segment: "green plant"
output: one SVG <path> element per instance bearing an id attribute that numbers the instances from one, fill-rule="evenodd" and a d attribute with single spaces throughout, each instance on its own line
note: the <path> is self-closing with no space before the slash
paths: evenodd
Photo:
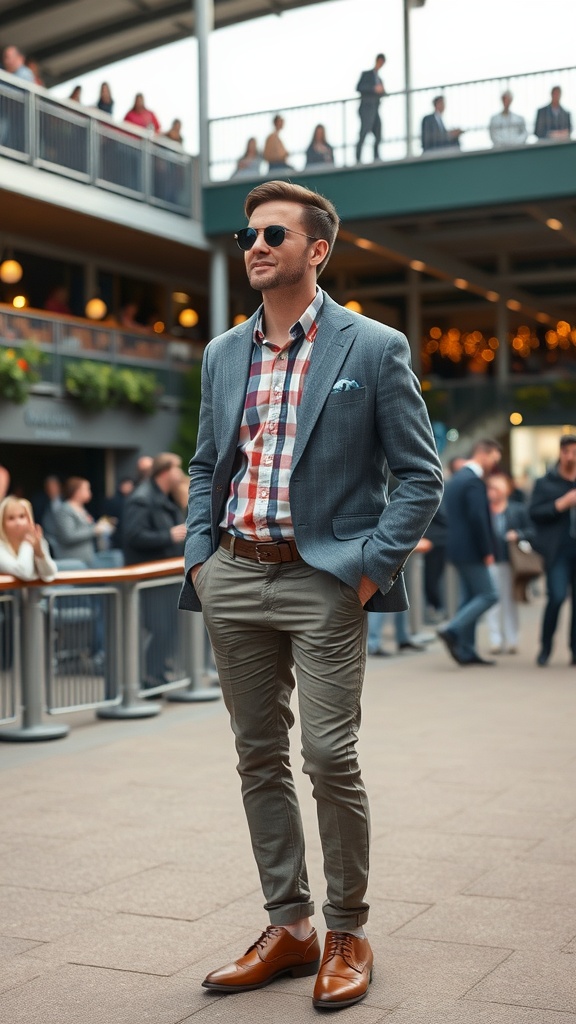
<path id="1" fill-rule="evenodd" d="M 566 380 L 561 380 L 554 383 L 554 394 L 561 406 L 573 411 L 576 407 L 576 381 Z"/>
<path id="2" fill-rule="evenodd" d="M 107 408 L 122 406 L 128 406 L 149 414 L 155 412 L 161 389 L 155 373 L 125 368 L 120 369 L 104 362 L 83 360 L 78 362 L 66 363 L 64 379 L 66 392 L 90 411 L 101 411 Z"/>
<path id="3" fill-rule="evenodd" d="M 15 403 L 21 404 L 25 402 L 28 396 L 31 386 L 41 378 L 37 368 L 41 361 L 41 353 L 29 347 L 22 350 L 0 348 L 0 396 Z"/>
<path id="4" fill-rule="evenodd" d="M 552 392 L 550 387 L 543 385 L 530 385 L 524 387 L 516 388 L 514 392 L 514 398 L 517 403 L 526 410 L 534 413 L 543 412 L 550 404 L 552 397 Z"/>
<path id="5" fill-rule="evenodd" d="M 197 437 L 201 395 L 201 364 L 194 364 L 185 374 L 182 410 L 178 433 L 173 449 L 182 457 L 183 463 L 187 464 L 195 450 Z"/>

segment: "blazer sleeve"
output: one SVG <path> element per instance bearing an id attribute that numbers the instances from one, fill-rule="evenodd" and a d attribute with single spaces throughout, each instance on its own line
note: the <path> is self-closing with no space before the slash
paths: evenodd
<path id="1" fill-rule="evenodd" d="M 559 520 L 563 514 L 556 509 L 555 502 L 558 495 L 550 491 L 548 486 L 546 478 L 542 478 L 535 483 L 529 510 L 529 514 L 534 523 L 539 524 L 545 524 L 554 522 Z"/>
<path id="2" fill-rule="evenodd" d="M 213 390 L 210 369 L 211 345 L 207 345 L 202 363 L 201 402 L 196 452 L 189 463 L 190 484 L 185 551 L 185 576 L 194 565 L 205 562 L 212 554 L 211 507 L 213 477 L 218 458 L 218 453 L 214 432 L 213 409 Z"/>
<path id="3" fill-rule="evenodd" d="M 54 511 L 54 519 L 57 537 L 57 540 L 64 544 L 71 544 L 82 541 L 92 539 L 96 536 L 94 523 L 83 523 L 65 503 Z"/>
<path id="4" fill-rule="evenodd" d="M 376 406 L 376 426 L 389 469 L 398 483 L 381 515 L 376 529 L 363 547 L 363 573 L 377 584 L 382 593 L 386 593 L 401 573 L 408 557 L 424 534 L 441 500 L 443 489 L 442 472 L 427 411 L 417 379 L 411 370 L 409 345 L 404 335 L 394 331 L 386 341 L 380 363 L 377 385 Z"/>
<path id="5" fill-rule="evenodd" d="M 547 134 L 546 117 L 546 108 L 544 107 L 539 109 L 538 108 L 535 126 L 534 133 L 538 138 L 545 138 Z"/>
<path id="6" fill-rule="evenodd" d="M 474 475 L 466 484 L 464 499 L 467 521 L 476 540 L 478 550 L 482 558 L 494 554 L 494 542 L 486 493 L 486 488 L 482 480 Z"/>

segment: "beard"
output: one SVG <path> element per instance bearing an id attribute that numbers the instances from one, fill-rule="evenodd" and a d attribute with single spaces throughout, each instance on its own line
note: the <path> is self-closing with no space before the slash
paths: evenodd
<path id="1" fill-rule="evenodd" d="M 306 274 L 307 267 L 305 265 L 280 267 L 269 267 L 266 272 L 257 273 L 251 273 L 250 269 L 247 270 L 248 278 L 250 286 L 254 289 L 262 292 L 279 288 L 288 288 L 297 285 L 302 281 Z"/>

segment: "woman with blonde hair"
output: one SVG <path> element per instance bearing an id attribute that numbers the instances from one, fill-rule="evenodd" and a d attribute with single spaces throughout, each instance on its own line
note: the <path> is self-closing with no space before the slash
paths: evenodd
<path id="1" fill-rule="evenodd" d="M 32 507 L 28 500 L 9 495 L 0 504 L 0 572 L 14 576 L 22 580 L 40 579 L 50 583 L 57 575 L 57 567 L 50 555 L 48 545 L 43 536 L 42 528 L 34 522 Z"/>

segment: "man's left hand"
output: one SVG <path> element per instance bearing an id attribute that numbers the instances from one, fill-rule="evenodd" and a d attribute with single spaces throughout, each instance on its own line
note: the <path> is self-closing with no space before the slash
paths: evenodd
<path id="1" fill-rule="evenodd" d="M 379 589 L 377 584 L 373 582 L 368 576 L 362 576 L 357 592 L 360 601 L 363 606 L 367 603 L 374 594 Z"/>

